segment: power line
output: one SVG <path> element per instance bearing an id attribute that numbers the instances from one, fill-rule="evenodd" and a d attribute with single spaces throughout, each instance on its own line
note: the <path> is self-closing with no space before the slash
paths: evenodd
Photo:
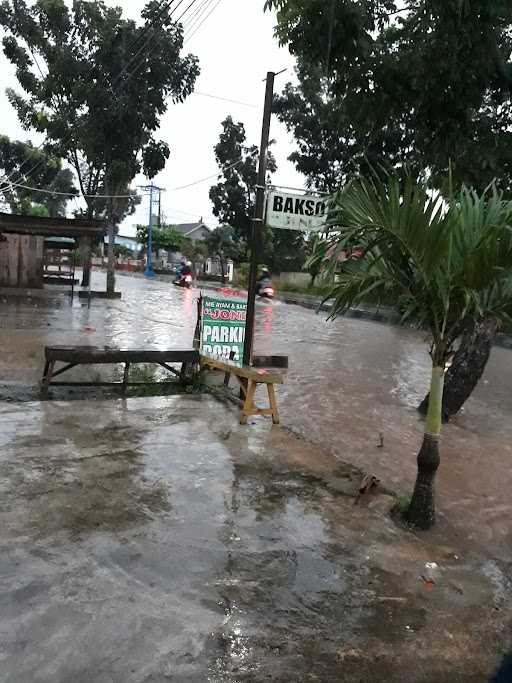
<path id="1" fill-rule="evenodd" d="M 173 188 L 169 191 L 172 191 L 170 192 L 182 190 L 202 183 L 212 179 L 217 178 L 220 174 L 232 169 L 241 164 L 246 160 L 241 159 L 236 162 L 228 166 L 209 176 L 190 183 L 179 187 Z M 256 156 L 260 152 L 256 149 L 251 156 L 252 157 Z"/>
<path id="2" fill-rule="evenodd" d="M 192 13 L 186 20 L 183 24 L 184 29 L 187 30 L 191 27 L 193 23 L 194 23 L 197 16 L 202 10 L 204 6 L 210 0 L 202 0 L 202 2 Z"/>
<path id="3" fill-rule="evenodd" d="M 222 0 L 217 0 L 216 4 L 213 7 L 204 18 L 196 27 L 192 32 L 192 33 L 185 42 L 184 45 L 188 43 L 196 34 L 211 15 L 219 5 L 220 4 Z"/>
<path id="4" fill-rule="evenodd" d="M 113 91 L 113 95 L 120 94 L 115 92 L 117 83 L 124 74 L 129 65 L 131 65 L 135 59 L 142 51 L 148 47 L 150 42 L 156 31 L 155 22 L 160 19 L 176 0 L 162 0 L 158 14 L 153 19 L 149 25 L 145 27 L 141 34 L 130 44 L 129 49 L 132 49 L 139 41 L 143 35 L 148 33 L 153 26 L 152 33 L 148 40 L 130 61 L 128 65 L 125 65 L 112 84 Z M 21 174 L 21 170 L 28 159 L 19 167 L 18 171 L 14 171 L 3 181 L 8 183 L 15 173 L 19 173 L 18 181 L 29 176 L 43 163 L 43 159 L 40 160 L 26 173 Z M 121 87 L 125 86 L 129 80 L 145 61 L 143 61 L 130 73 L 128 77 L 121 85 Z M 170 19 L 184 0 L 179 0 L 177 5 L 173 9 L 169 17 Z M 43 147 L 47 140 L 48 136 L 45 136 L 45 140 L 35 149 L 39 150 Z M 8 185 L 0 187 L 0 191 L 4 190 Z M 194 4 L 198 0 L 193 0 L 190 6 Z M 72 136 L 71 132 L 67 139 Z M 82 194 L 83 198 L 88 195 Z M 181 15 L 184 16 L 185 12 Z"/>
<path id="5" fill-rule="evenodd" d="M 166 11 L 168 11 L 175 0 L 164 0 L 157 15 L 147 27 L 146 26 L 141 35 L 146 34 L 151 31 L 151 34 L 148 39 L 122 69 L 112 83 L 112 89 L 115 90 L 117 83 L 127 71 L 133 62 L 139 57 L 142 52 L 148 48 L 151 40 L 154 36 L 156 29 L 155 22 L 162 18 Z M 184 1 L 185 0 L 179 0 L 178 4 L 173 9 L 170 15 L 171 18 L 173 14 Z M 138 41 L 138 39 L 129 47 L 130 51 Z M 131 72 L 134 73 L 136 69 Z"/>
<path id="6" fill-rule="evenodd" d="M 170 9 L 170 5 L 177 0 L 161 0 L 158 14 L 148 26 L 133 40 L 128 48 L 130 50 L 147 34 L 154 22 L 162 16 L 166 10 Z M 4 179 L 0 179 L 6 182 L 10 181 L 13 176 L 17 173 L 19 173 L 18 181 L 28 176 L 32 173 L 43 163 L 42 159 L 34 165 L 34 167 L 27 173 L 21 174 L 21 170 L 29 160 L 27 158 L 16 172 L 14 171 Z M 34 149 L 38 150 L 42 149 L 47 140 L 48 135 L 45 138 L 41 144 Z M 42 77 L 44 78 L 41 67 L 37 62 L 34 54 L 33 56 L 39 71 Z M 116 79 L 116 81 L 121 77 L 126 69 L 125 65 Z M 0 191 L 6 188 L 4 187 L 0 187 Z M 179 4 L 180 4 L 185 0 L 180 0 Z"/>
<path id="7" fill-rule="evenodd" d="M 33 187 L 18 183 L 10 182 L 9 184 L 1 188 L 0 189 L 4 190 L 8 188 L 16 187 L 36 192 L 47 194 L 72 198 L 78 198 L 82 197 L 87 198 L 123 199 L 132 198 L 139 196 L 145 196 L 137 193 L 122 195 L 107 195 L 97 194 L 93 195 L 85 194 L 77 194 L 55 191 L 48 188 L 41 188 Z"/>
<path id="8" fill-rule="evenodd" d="M 248 107 L 258 109 L 260 108 L 257 105 L 237 100 L 233 99 L 202 92 L 198 91 L 194 91 L 192 94 L 199 96 L 205 97 L 222 101 L 230 103 L 237 104 Z"/>
<path id="9" fill-rule="evenodd" d="M 190 32 L 194 28 L 204 15 L 205 13 L 215 0 L 202 0 L 201 4 L 196 10 L 192 19 L 191 17 L 187 27 L 187 31 Z"/>

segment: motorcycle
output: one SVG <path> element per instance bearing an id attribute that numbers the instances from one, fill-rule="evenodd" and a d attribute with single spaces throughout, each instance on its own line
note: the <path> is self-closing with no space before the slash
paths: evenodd
<path id="1" fill-rule="evenodd" d="M 193 280 L 193 278 L 191 274 L 185 274 L 187 275 L 183 275 L 179 278 L 173 282 L 174 285 L 185 288 L 190 289 L 192 288 Z"/>
<path id="2" fill-rule="evenodd" d="M 260 298 L 273 299 L 275 295 L 275 290 L 270 280 L 266 280 L 258 282 L 257 294 Z"/>

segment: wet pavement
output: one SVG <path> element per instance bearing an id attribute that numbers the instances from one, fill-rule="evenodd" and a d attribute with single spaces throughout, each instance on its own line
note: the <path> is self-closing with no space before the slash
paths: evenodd
<path id="1" fill-rule="evenodd" d="M 119 276 L 123 300 L 70 305 L 64 297 L 43 301 L 0 301 L 0 475 L 2 524 L 0 531 L 0 680 L 8 682 L 127 681 L 337 681 L 484 682 L 501 652 L 510 647 L 512 543 L 510 528 L 512 354 L 496 348 L 484 380 L 463 415 L 445 429 L 438 486 L 440 519 L 435 531 L 417 536 L 395 525 L 389 515 L 391 497 L 380 493 L 356 505 L 354 495 L 364 471 L 381 477 L 384 488 L 409 494 L 422 426 L 414 409 L 428 382 L 428 359 L 420 333 L 357 320 L 339 320 L 328 324 L 312 311 L 275 302 L 258 306 L 257 351 L 289 354 L 290 370 L 278 397 L 284 426 L 273 430 L 265 420 L 241 429 L 233 410 L 205 396 L 97 401 L 80 392 L 81 402 L 14 402 L 36 397 L 44 344 L 105 344 L 123 347 L 189 347 L 196 317 L 196 292 L 177 290 L 164 283 Z M 442 568 L 441 580 L 430 589 L 419 578 L 427 561 L 436 561 Z M 376 448 L 383 433 L 384 449 Z"/>
<path id="2" fill-rule="evenodd" d="M 175 397 L 102 402 L 30 403 L 0 407 L 2 454 L 0 465 L 2 527 L 0 533 L 0 679 L 5 683 L 110 682 L 343 681 L 478 682 L 486 680 L 506 639 L 510 586 L 499 562 L 482 558 L 450 529 L 422 539 L 396 526 L 388 514 L 390 498 L 379 493 L 355 506 L 353 495 L 360 480 L 357 472 L 283 430 L 261 423 L 245 430 L 236 425 L 236 414 L 210 397 Z M 442 568 L 442 578 L 430 589 L 419 578 L 426 562 L 435 558 Z M 483 627 L 482 603 L 487 606 Z"/>

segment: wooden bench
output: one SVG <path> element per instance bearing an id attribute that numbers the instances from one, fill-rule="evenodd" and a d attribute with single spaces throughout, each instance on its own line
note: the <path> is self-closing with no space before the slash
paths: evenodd
<path id="1" fill-rule="evenodd" d="M 158 351 L 136 350 L 122 350 L 105 347 L 77 346 L 73 347 L 61 346 L 45 347 L 45 365 L 41 387 L 43 396 L 47 396 L 49 386 L 121 386 L 125 395 L 127 387 L 134 384 L 129 382 L 129 369 L 132 364 L 157 364 L 172 373 L 184 379 L 191 368 L 199 363 L 199 353 L 194 350 L 176 350 Z M 124 375 L 122 383 L 104 382 L 75 382 L 71 383 L 61 382 L 53 382 L 54 378 L 79 365 L 95 365 L 97 364 L 124 364 Z M 181 364 L 181 370 L 177 371 L 171 364 Z M 56 370 L 57 362 L 64 363 L 64 367 Z"/>
<path id="2" fill-rule="evenodd" d="M 239 366 L 234 362 L 219 358 L 201 355 L 200 360 L 201 367 L 220 370 L 228 375 L 233 375 L 238 379 L 244 398 L 241 402 L 241 411 L 240 424 L 246 424 L 249 416 L 256 415 L 271 415 L 274 424 L 279 424 L 279 416 L 274 385 L 283 383 L 282 376 L 277 372 L 246 366 Z M 269 404 L 268 408 L 257 407 L 254 401 L 256 391 L 259 384 L 266 385 L 268 394 Z"/>

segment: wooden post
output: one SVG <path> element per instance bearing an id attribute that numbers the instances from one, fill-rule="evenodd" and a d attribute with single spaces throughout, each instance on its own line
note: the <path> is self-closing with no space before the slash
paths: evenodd
<path id="1" fill-rule="evenodd" d="M 224 385 L 225 387 L 229 387 L 231 373 L 226 371 L 224 381 Z M 229 356 L 229 360 L 232 361 L 234 360 L 236 353 L 235 351 L 231 351 Z"/>
<path id="2" fill-rule="evenodd" d="M 49 387 L 53 374 L 55 366 L 55 361 L 47 361 L 45 365 L 45 370 L 43 378 L 42 387 L 42 396 L 47 398 Z"/>
<path id="3" fill-rule="evenodd" d="M 130 363 L 126 363 L 125 366 L 123 378 L 123 386 L 122 388 L 123 396 L 126 396 L 128 381 L 129 381 L 129 377 Z"/>
<path id="4" fill-rule="evenodd" d="M 274 424 L 279 424 L 280 420 L 278 411 L 274 385 L 269 383 L 267 386 L 269 401 L 272 412 L 272 419 Z"/>
<path id="5" fill-rule="evenodd" d="M 249 380 L 249 383 L 246 397 L 244 406 L 243 406 L 240 424 L 244 425 L 248 423 L 247 422 L 248 417 L 252 412 L 254 404 L 254 400 L 257 384 L 253 380 Z"/>

